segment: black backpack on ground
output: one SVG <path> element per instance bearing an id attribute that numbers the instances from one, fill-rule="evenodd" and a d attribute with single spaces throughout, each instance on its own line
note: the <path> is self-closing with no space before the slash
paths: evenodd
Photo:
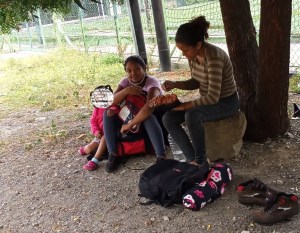
<path id="1" fill-rule="evenodd" d="M 140 193 L 139 196 L 144 197 L 149 199 L 150 201 L 146 203 L 140 203 L 145 204 L 155 203 L 160 205 L 164 207 L 167 207 L 173 204 L 182 204 L 182 195 L 188 190 L 195 186 L 197 182 L 202 181 L 206 176 L 208 172 L 208 167 L 204 168 L 199 168 L 198 166 L 183 162 L 180 162 L 176 160 L 165 159 L 159 161 L 148 168 L 141 174 L 139 182 L 139 189 Z"/>

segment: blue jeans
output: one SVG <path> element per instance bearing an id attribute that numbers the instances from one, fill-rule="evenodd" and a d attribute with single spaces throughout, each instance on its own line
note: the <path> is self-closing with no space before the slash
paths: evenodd
<path id="1" fill-rule="evenodd" d="M 105 110 L 103 118 L 103 123 L 104 133 L 106 141 L 108 152 L 109 154 L 114 153 L 112 154 L 117 154 L 117 144 L 120 140 L 120 131 L 122 124 L 122 122 L 116 114 L 112 116 L 111 117 L 107 116 L 107 112 Z M 142 122 L 143 126 L 147 133 L 154 148 L 156 156 L 165 156 L 165 147 L 164 143 L 162 130 L 155 116 L 152 113 L 152 115 Z"/>
<path id="2" fill-rule="evenodd" d="M 177 144 L 184 154 L 187 162 L 196 161 L 199 165 L 207 160 L 205 145 L 205 135 L 204 122 L 220 120 L 232 116 L 239 111 L 239 99 L 237 93 L 234 95 L 220 99 L 218 103 L 213 105 L 203 105 L 192 108 L 186 111 L 180 111 L 172 110 L 166 113 L 163 117 L 163 123 L 165 127 Z M 186 122 L 187 128 L 188 128 L 189 136 L 180 124 Z"/>

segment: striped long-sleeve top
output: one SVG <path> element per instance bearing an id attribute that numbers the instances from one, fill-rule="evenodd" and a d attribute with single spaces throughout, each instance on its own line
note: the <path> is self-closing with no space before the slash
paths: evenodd
<path id="1" fill-rule="evenodd" d="M 224 50 L 212 44 L 206 42 L 204 46 L 205 50 L 205 54 L 204 58 L 197 57 L 192 61 L 190 61 L 191 74 L 191 78 L 199 82 L 199 88 L 200 98 L 196 99 L 192 101 L 193 106 L 206 105 L 210 105 L 215 104 L 222 98 L 230 96 L 237 91 L 236 84 L 234 79 L 232 65 L 229 57 Z"/>

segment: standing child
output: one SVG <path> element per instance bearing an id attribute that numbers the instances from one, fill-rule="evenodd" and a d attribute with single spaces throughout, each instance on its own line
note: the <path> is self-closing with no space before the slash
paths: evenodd
<path id="1" fill-rule="evenodd" d="M 86 164 L 82 168 L 86 170 L 92 171 L 96 170 L 98 167 L 100 162 L 107 153 L 107 148 L 105 138 L 103 132 L 103 115 L 106 109 L 104 108 L 97 108 L 95 107 L 91 116 L 90 121 L 91 131 L 95 137 L 92 142 L 85 146 L 80 147 L 79 151 L 78 151 L 82 156 L 90 154 L 95 153 L 94 157 Z M 110 116 L 114 115 L 114 111 L 110 108 L 107 112 L 107 115 Z"/>

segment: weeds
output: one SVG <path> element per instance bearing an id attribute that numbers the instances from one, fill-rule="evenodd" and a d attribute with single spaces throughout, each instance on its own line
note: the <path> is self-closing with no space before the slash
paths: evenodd
<path id="1" fill-rule="evenodd" d="M 50 127 L 45 129 L 41 131 L 40 132 L 38 143 L 39 141 L 39 143 L 43 141 L 48 142 L 57 142 L 63 140 L 67 137 L 68 133 L 67 130 L 63 129 L 59 129 L 56 122 L 53 120 L 52 119 Z"/>
<path id="2" fill-rule="evenodd" d="M 296 75 L 295 75 L 290 78 L 290 82 L 289 91 L 293 93 L 300 93 L 300 74 Z"/>
<path id="3" fill-rule="evenodd" d="M 122 63 L 122 59 L 114 55 L 103 55 L 103 56 L 87 54 L 76 51 L 63 50 L 54 52 L 50 54 L 28 59 L 10 59 L 3 67 L 3 75 L 0 80 L 1 92 L 0 104 L 4 104 L 16 109 L 30 107 L 37 107 L 44 111 L 48 111 L 54 109 L 63 107 L 70 108 L 89 104 L 89 92 L 99 85 L 104 84 L 111 84 L 113 88 L 124 74 Z"/>

